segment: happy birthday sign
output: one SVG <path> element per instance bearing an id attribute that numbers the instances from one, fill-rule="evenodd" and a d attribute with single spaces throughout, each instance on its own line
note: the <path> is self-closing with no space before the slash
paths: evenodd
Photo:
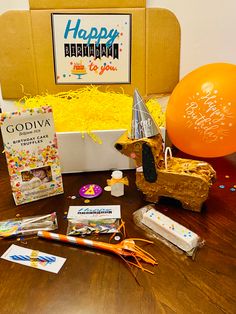
<path id="1" fill-rule="evenodd" d="M 130 52 L 131 30 L 131 14 L 71 14 L 57 13 L 52 15 L 53 44 L 54 50 L 54 60 L 55 80 L 56 84 L 103 84 L 110 83 L 119 84 L 123 83 L 125 84 L 130 83 Z"/>

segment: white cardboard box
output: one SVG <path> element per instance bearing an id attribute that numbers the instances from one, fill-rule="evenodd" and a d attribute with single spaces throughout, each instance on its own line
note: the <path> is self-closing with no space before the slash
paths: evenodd
<path id="1" fill-rule="evenodd" d="M 125 170 L 126 169 L 133 169 L 135 165 L 132 159 L 123 155 L 113 147 L 118 138 L 127 130 L 122 130 L 114 130 L 94 131 L 93 133 L 100 137 L 102 144 L 97 143 L 87 134 L 83 134 L 79 132 L 61 132 L 57 133 L 60 161 L 61 163 L 62 173 L 68 173 L 88 171 L 99 171 L 117 169 Z M 163 140 L 165 140 L 165 129 L 163 126 L 161 129 Z"/>
<path id="2" fill-rule="evenodd" d="M 123 155 L 113 147 L 115 143 L 126 130 L 124 128 L 119 130 L 108 130 L 94 131 L 92 132 L 102 140 L 102 144 L 95 143 L 91 137 L 85 133 L 83 138 L 81 132 L 63 132 L 57 133 L 58 142 L 62 173 L 68 173 L 88 171 L 99 171 L 117 169 L 123 170 L 136 168 L 133 160 Z M 158 99 L 163 111 L 165 111 L 169 97 L 169 95 L 164 96 L 159 96 Z M 166 127 L 160 127 L 164 143 L 168 142 L 168 139 L 166 135 Z"/>
<path id="3" fill-rule="evenodd" d="M 102 144 L 96 143 L 88 134 L 79 132 L 59 132 L 57 133 L 59 153 L 62 173 L 70 173 L 94 171 L 102 171 L 116 169 L 124 170 L 127 169 L 133 169 L 135 165 L 133 160 L 123 155 L 114 148 L 115 143 L 126 130 L 123 129 L 119 130 L 108 130 L 94 131 L 92 132 L 102 140 Z M 9 100 L 2 100 L 1 107 L 3 112 L 6 111 L 16 111 L 17 109 L 13 101 Z M 168 97 L 163 97 L 158 99 L 164 111 L 165 109 Z M 162 136 L 165 143 L 166 135 L 166 128 L 161 127 Z"/>

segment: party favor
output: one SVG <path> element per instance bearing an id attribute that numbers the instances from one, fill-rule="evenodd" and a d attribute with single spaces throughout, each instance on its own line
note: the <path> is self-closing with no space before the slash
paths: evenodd
<path id="1" fill-rule="evenodd" d="M 67 235 L 85 235 L 96 234 L 113 233 L 117 233 L 119 230 L 121 214 L 120 213 L 120 205 L 101 205 L 97 206 L 70 206 L 67 218 L 68 218 L 68 222 Z"/>
<path id="2" fill-rule="evenodd" d="M 45 215 L 41 215 L 29 217 L 16 218 L 2 221 L 0 221 L 0 237 L 4 238 L 9 237 L 11 237 L 21 235 L 30 235 L 35 234 L 39 231 L 46 230 L 46 231 L 50 230 L 54 230 L 58 228 L 56 212 L 53 212 L 53 213 Z"/>

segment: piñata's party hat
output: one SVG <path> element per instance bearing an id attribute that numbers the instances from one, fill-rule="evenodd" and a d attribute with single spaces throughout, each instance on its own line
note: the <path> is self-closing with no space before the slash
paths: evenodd
<path id="1" fill-rule="evenodd" d="M 130 138 L 134 139 L 149 138 L 161 132 L 152 117 L 137 89 L 136 88 L 134 92 L 133 103 L 132 114 L 131 133 Z"/>

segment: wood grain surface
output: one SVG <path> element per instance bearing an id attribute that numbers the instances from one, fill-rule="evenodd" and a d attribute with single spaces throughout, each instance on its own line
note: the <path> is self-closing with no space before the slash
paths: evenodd
<path id="1" fill-rule="evenodd" d="M 157 209 L 197 233 L 206 241 L 193 260 L 171 247 L 156 239 L 153 245 L 145 246 L 145 249 L 157 258 L 158 266 L 148 268 L 154 271 L 154 275 L 135 270 L 136 280 L 122 260 L 111 254 L 61 243 L 52 242 L 34 237 L 25 238 L 22 242 L 15 240 L 0 240 L 0 255 L 2 255 L 12 243 L 22 246 L 67 258 L 66 262 L 58 274 L 46 272 L 0 259 L 0 313 L 68 314 L 81 313 L 95 314 L 107 313 L 111 314 L 122 313 L 126 314 L 185 313 L 236 313 L 236 192 L 231 192 L 229 188 L 236 184 L 236 155 L 208 160 L 213 166 L 217 172 L 217 180 L 213 187 L 201 213 L 191 212 L 183 209 L 177 201 L 166 199 L 162 199 Z M 19 206 L 15 206 L 11 193 L 8 174 L 4 154 L 0 155 L 0 220 L 14 217 L 19 213 L 22 217 L 49 213 L 56 210 L 59 222 L 58 233 L 66 233 L 67 223 L 64 213 L 70 205 L 85 205 L 82 198 L 71 200 L 68 196 L 77 195 L 80 187 L 85 184 L 92 182 L 106 187 L 106 179 L 110 178 L 111 172 L 101 172 L 70 174 L 63 175 L 65 194 Z M 135 186 L 135 172 L 131 170 L 125 173 L 130 181 L 129 187 L 125 187 L 125 196 L 118 198 L 112 197 L 109 192 L 105 192 L 99 197 L 91 201 L 89 205 L 121 204 L 122 217 L 125 221 L 128 237 L 148 238 L 148 234 L 133 223 L 132 213 L 146 204 Z M 218 185 L 225 185 L 225 189 L 220 189 Z M 224 177 L 229 174 L 229 178 Z"/>

